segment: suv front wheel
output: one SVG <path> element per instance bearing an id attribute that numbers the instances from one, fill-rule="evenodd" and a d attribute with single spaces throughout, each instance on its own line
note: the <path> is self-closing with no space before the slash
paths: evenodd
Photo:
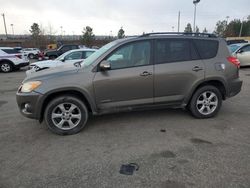
<path id="1" fill-rule="evenodd" d="M 77 97 L 73 96 L 61 96 L 52 100 L 47 106 L 45 110 L 45 114 L 44 115 L 45 121 L 51 131 L 57 134 L 62 135 L 70 135 L 75 134 L 81 131 L 84 126 L 86 125 L 88 118 L 88 111 L 86 105 L 80 100 Z"/>
<path id="2" fill-rule="evenodd" d="M 222 104 L 222 95 L 220 91 L 216 87 L 209 85 L 199 88 L 196 92 L 195 92 L 189 104 L 189 109 L 191 113 L 194 117 L 202 119 L 203 118 L 210 118 L 215 116 L 218 112 L 219 111 Z"/>

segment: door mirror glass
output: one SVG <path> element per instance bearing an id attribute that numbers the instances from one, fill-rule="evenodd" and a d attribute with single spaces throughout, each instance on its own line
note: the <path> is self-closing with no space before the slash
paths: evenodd
<path id="1" fill-rule="evenodd" d="M 102 61 L 100 64 L 100 70 L 103 71 L 110 70 L 111 68 L 110 62 L 106 61 Z"/>

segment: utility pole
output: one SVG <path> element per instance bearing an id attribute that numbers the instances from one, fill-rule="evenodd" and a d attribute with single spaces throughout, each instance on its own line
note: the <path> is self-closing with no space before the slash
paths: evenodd
<path id="1" fill-rule="evenodd" d="M 227 16 L 226 17 L 226 22 L 228 26 L 228 19 L 231 17 Z"/>
<path id="2" fill-rule="evenodd" d="M 178 34 L 180 31 L 180 10 L 178 13 Z"/>
<path id="3" fill-rule="evenodd" d="M 11 24 L 12 30 L 12 34 L 14 37 L 14 24 Z"/>
<path id="4" fill-rule="evenodd" d="M 194 8 L 194 19 L 193 28 L 193 32 L 195 32 L 196 28 L 196 24 L 195 26 L 196 22 L 196 8 L 197 4 L 201 1 L 199 0 L 193 0 Z"/>
<path id="5" fill-rule="evenodd" d="M 4 26 L 5 28 L 6 38 L 8 38 L 7 30 L 5 18 L 4 12 L 2 15 L 3 17 Z"/>
<path id="6" fill-rule="evenodd" d="M 244 16 L 241 23 L 240 31 L 239 36 L 240 38 L 242 34 L 243 25 L 244 19 Z"/>

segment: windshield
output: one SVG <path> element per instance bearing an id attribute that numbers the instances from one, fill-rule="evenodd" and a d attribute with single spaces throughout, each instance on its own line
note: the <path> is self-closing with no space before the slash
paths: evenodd
<path id="1" fill-rule="evenodd" d="M 84 60 L 83 64 L 84 62 L 84 66 L 88 66 L 95 62 L 95 60 L 99 58 L 100 56 L 106 52 L 111 48 L 118 43 L 118 41 L 115 41 L 111 42 L 107 44 L 95 52 L 85 60 Z"/>

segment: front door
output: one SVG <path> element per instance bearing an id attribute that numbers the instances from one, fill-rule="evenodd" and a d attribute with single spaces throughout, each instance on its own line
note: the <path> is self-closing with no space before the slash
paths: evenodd
<path id="1" fill-rule="evenodd" d="M 150 41 L 138 41 L 140 42 L 135 42 L 124 45 L 115 50 L 104 59 L 111 64 L 111 70 L 101 71 L 97 72 L 94 78 L 94 86 L 96 101 L 97 105 L 99 109 L 103 109 L 121 107 L 138 105 L 147 104 L 153 104 L 153 66 L 150 59 L 151 43 Z"/>

